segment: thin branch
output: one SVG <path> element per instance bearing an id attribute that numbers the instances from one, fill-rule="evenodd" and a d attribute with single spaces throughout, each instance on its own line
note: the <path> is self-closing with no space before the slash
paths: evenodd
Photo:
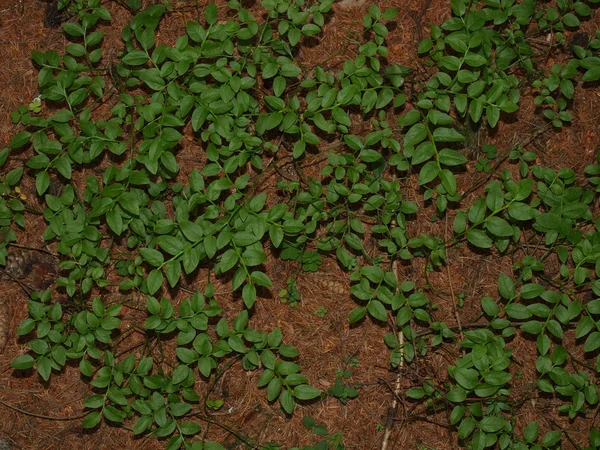
<path id="1" fill-rule="evenodd" d="M 62 421 L 71 421 L 79 419 L 85 417 L 88 413 L 83 413 L 77 416 L 69 417 L 56 417 L 43 415 L 27 411 L 5 402 L 2 400 L 0 400 L 0 404 L 1 404 L 8 408 L 18 412 L 22 414 L 30 416 L 47 420 Z"/>
<path id="2" fill-rule="evenodd" d="M 383 440 L 382 439 L 381 450 L 387 450 L 390 437 L 397 411 L 399 394 L 401 386 L 401 373 L 404 366 L 404 335 L 400 328 L 398 330 L 398 337 L 400 350 L 401 354 L 397 377 L 396 376 L 395 387 L 393 391 L 394 396 L 391 407 L 388 410 Z M 393 263 L 393 272 L 399 284 L 398 269 L 398 262 L 396 259 Z"/>

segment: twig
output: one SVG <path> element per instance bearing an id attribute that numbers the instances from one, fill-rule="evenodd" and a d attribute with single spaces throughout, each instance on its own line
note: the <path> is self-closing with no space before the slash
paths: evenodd
<path id="1" fill-rule="evenodd" d="M 12 281 L 18 284 L 20 288 L 24 291 L 28 298 L 30 296 L 33 291 L 35 291 L 36 290 L 32 288 L 23 282 L 19 279 L 15 277 L 3 268 L 0 268 L 0 273 L 4 274 L 4 275 Z"/>
<path id="2" fill-rule="evenodd" d="M 239 432 L 232 427 L 229 426 L 224 423 L 218 421 L 209 416 L 205 416 L 199 412 L 191 415 L 198 417 L 199 419 L 219 427 L 233 435 L 237 439 L 253 449 L 259 450 L 261 448 L 258 446 Z"/>
<path id="3" fill-rule="evenodd" d="M 503 155 L 499 155 L 497 158 L 492 171 L 480 180 L 476 182 L 468 189 L 462 193 L 462 196 L 465 197 L 471 193 L 474 192 L 489 181 L 496 173 L 497 175 L 497 170 L 500 166 L 507 159 L 510 154 L 511 150 L 516 147 L 522 147 L 524 148 L 543 134 L 550 128 L 550 123 L 545 126 L 540 128 L 526 139 L 519 144 L 516 145 L 505 151 Z"/>
<path id="4" fill-rule="evenodd" d="M 452 426 L 448 424 L 444 424 L 433 420 L 425 416 L 421 415 L 414 415 L 410 417 L 410 419 L 415 421 L 419 420 L 422 421 L 436 425 L 436 426 L 448 429 L 453 429 L 453 426 Z"/>
<path id="5" fill-rule="evenodd" d="M 581 450 L 581 448 L 577 443 L 569 434 L 566 430 L 555 421 L 551 419 L 547 421 L 552 425 L 560 430 L 566 437 L 569 442 L 574 446 L 576 450 Z"/>
<path id="6" fill-rule="evenodd" d="M 401 356 L 399 364 L 398 373 L 396 379 L 394 391 L 393 390 L 394 396 L 391 407 L 388 410 L 384 434 L 381 446 L 381 450 L 387 450 L 392 428 L 394 424 L 394 420 L 397 412 L 398 400 L 401 384 L 401 371 L 404 366 L 404 335 L 400 327 L 398 330 L 398 340 L 399 340 Z M 394 274 L 398 282 L 398 262 L 396 259 L 392 265 Z"/>
<path id="7" fill-rule="evenodd" d="M 0 399 L 0 404 L 1 404 L 8 408 L 16 411 L 23 414 L 34 417 L 48 420 L 63 421 L 70 421 L 79 419 L 85 417 L 88 413 L 83 413 L 77 416 L 69 417 L 59 417 L 47 416 L 27 411 L 14 406 L 7 403 Z"/>
<path id="8" fill-rule="evenodd" d="M 453 308 L 456 321 L 459 332 L 462 336 L 462 327 L 455 294 L 452 281 L 452 276 L 450 272 L 450 264 L 446 263 L 447 274 L 453 303 Z M 446 215 L 446 219 L 445 234 L 447 233 L 448 227 L 448 215 Z M 447 239 L 447 236 L 444 237 Z"/>
<path id="9" fill-rule="evenodd" d="M 20 244 L 14 243 L 8 243 L 9 246 L 23 249 L 40 252 L 43 253 L 50 255 L 56 258 L 59 258 L 59 255 L 45 249 L 41 248 L 32 247 Z"/>

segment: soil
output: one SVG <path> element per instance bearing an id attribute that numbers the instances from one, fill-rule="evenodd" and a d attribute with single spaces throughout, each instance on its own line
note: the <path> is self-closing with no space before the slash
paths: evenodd
<path id="1" fill-rule="evenodd" d="M 265 266 L 275 285 L 270 291 L 263 291 L 253 311 L 251 325 L 261 331 L 281 326 L 285 342 L 299 348 L 302 371 L 314 385 L 325 391 L 336 382 L 336 371 L 348 370 L 352 373 L 346 382 L 357 387 L 360 395 L 344 404 L 332 397 L 302 405 L 291 418 L 284 415 L 278 404 L 269 404 L 263 391 L 256 388 L 257 374 L 245 372 L 238 363 L 227 371 L 210 396 L 224 400 L 223 408 L 212 415 L 212 424 L 202 423 L 205 435 L 231 449 L 253 448 L 243 442 L 278 443 L 285 448 L 317 442 L 317 438 L 300 423 L 304 415 L 326 425 L 330 433 L 341 432 L 347 449 L 380 449 L 386 428 L 392 429 L 387 449 L 454 449 L 460 446 L 448 419 L 448 411 L 423 411 L 402 394 L 407 388 L 421 386 L 426 378 L 446 380 L 446 368 L 461 353 L 459 348 L 449 344 L 395 371 L 389 369 L 389 353 L 381 339 L 391 329 L 367 319 L 358 326 L 348 326 L 347 314 L 357 305 L 349 295 L 348 275 L 331 259 L 326 259 L 318 274 L 299 273 L 297 283 L 303 299 L 293 308 L 279 300 L 278 293 L 296 273 L 295 268 L 271 257 Z M 16 372 L 9 367 L 12 360 L 26 351 L 25 342 L 16 337 L 16 327 L 27 315 L 26 291 L 39 285 L 34 270 L 22 279 L 0 280 L 0 295 L 9 309 L 7 343 L 0 347 L 0 449 L 164 449 L 165 442 L 151 438 L 134 438 L 130 430 L 104 425 L 90 432 L 81 430 L 82 400 L 89 395 L 89 386 L 81 378 L 77 367 L 69 367 L 45 384 L 33 372 Z M 0 0 L 0 87 L 0 149 L 21 129 L 10 121 L 10 114 L 18 105 L 29 104 L 37 95 L 37 72 L 30 59 L 31 50 L 55 49 L 60 52 L 67 43 L 59 26 L 64 17 L 53 15 L 52 5 L 38 0 Z M 600 142 L 599 132 L 600 88 L 576 89 L 573 111 L 573 124 L 558 130 L 548 126 L 534 106 L 532 95 L 524 95 L 517 117 L 501 123 L 489 137 L 474 137 L 474 153 L 483 142 L 495 143 L 502 152 L 523 144 L 537 152 L 542 164 L 553 168 L 570 167 L 581 173 L 584 166 L 593 162 Z M 537 251 L 534 245 L 522 248 L 521 254 L 503 257 L 487 253 L 474 253 L 466 247 L 452 249 L 446 266 L 430 272 L 419 259 L 403 268 L 400 275 L 422 287 L 429 285 L 431 297 L 438 306 L 435 319 L 464 327 L 477 320 L 481 296 L 496 294 L 498 272 L 511 273 L 514 260 Z M 519 337 L 508 342 L 516 357 L 514 390 L 522 393 L 523 403 L 516 416 L 518 430 L 532 420 L 539 419 L 542 432 L 554 429 L 568 430 L 572 442 L 565 441 L 564 448 L 586 447 L 589 430 L 600 422 L 594 411 L 572 421 L 557 413 L 557 402 L 553 397 L 533 396 L 531 385 L 535 378 L 536 343 Z M 422 70 L 416 57 L 417 43 L 429 33 L 428 24 L 440 24 L 450 15 L 449 0 L 409 0 L 402 2 L 387 0 L 378 3 L 381 8 L 398 7 L 399 13 L 389 39 L 389 61 Z M 370 3 L 363 0 L 346 0 L 336 5 L 319 43 L 302 51 L 300 57 L 307 68 L 326 60 L 326 68 L 333 69 L 358 50 L 352 37 Z M 161 27 L 160 42 L 171 43 L 185 31 L 185 21 L 198 18 L 205 1 L 174 2 L 174 11 Z M 416 220 L 409 222 L 410 234 L 430 233 L 451 236 L 452 217 L 432 223 L 433 209 L 423 205 Z M 44 221 L 36 215 L 27 218 L 27 231 L 18 233 L 19 243 L 27 248 L 54 250 L 43 241 Z M 116 3 L 108 2 L 114 20 L 105 30 L 105 47 L 120 49 L 120 30 L 131 16 Z M 472 163 L 459 178 L 459 191 L 468 192 L 464 204 L 480 196 L 487 175 L 475 171 Z M 241 309 L 239 297 L 228 293 L 226 282 L 217 288 L 219 302 L 231 317 Z M 283 160 L 264 185 L 267 192 L 277 179 L 297 176 Z M 600 26 L 600 12 L 595 8 L 592 19 L 583 23 L 582 31 L 590 35 Z M 201 289 L 206 285 L 207 273 L 200 271 L 195 279 L 187 281 L 191 289 Z M 191 141 L 179 154 L 192 160 L 198 149 Z M 25 152 L 12 157 L 8 169 L 21 165 L 30 155 Z M 405 193 L 408 199 L 418 201 L 422 196 L 416 184 Z M 401 387 L 397 411 L 391 411 L 397 378 Z M 35 202 L 33 182 L 24 180 L 25 194 Z M 182 172 L 183 177 L 195 166 L 191 163 Z M 459 296 L 464 297 L 464 306 L 457 307 Z M 574 343 L 573 335 L 567 335 L 566 342 Z M 554 55 L 548 55 L 548 65 L 552 64 Z M 135 318 L 131 311 L 124 322 Z M 175 298 L 187 295 L 180 291 Z"/>

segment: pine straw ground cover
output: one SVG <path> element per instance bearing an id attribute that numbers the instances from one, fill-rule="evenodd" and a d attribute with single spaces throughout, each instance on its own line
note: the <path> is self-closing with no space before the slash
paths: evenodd
<path id="1" fill-rule="evenodd" d="M 0 3 L 1 153 L 0 262 L 7 263 L 0 282 L 6 342 L 0 352 L 0 440 L 11 448 L 203 448 L 436 449 L 459 448 L 599 448 L 597 411 L 600 334 L 599 238 L 597 225 L 599 67 L 598 12 L 593 1 L 421 1 L 365 3 L 361 1 L 229 3 L 66 0 L 56 4 L 25 0 Z M 27 260 L 23 279 L 9 267 Z"/>

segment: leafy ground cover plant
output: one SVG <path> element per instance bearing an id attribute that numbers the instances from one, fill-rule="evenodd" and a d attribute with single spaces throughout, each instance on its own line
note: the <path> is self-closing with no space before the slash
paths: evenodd
<path id="1" fill-rule="evenodd" d="M 225 5 L 205 4 L 197 20 L 189 20 L 174 43 L 161 42 L 160 25 L 174 10 L 170 4 L 125 3 L 131 20 L 121 29 L 122 51 L 108 58 L 103 29 L 113 17 L 101 0 L 61 0 L 57 6 L 72 15 L 62 26 L 68 42 L 63 51 L 33 51 L 41 98 L 13 113 L 12 120 L 22 128 L 0 153 L 0 166 L 9 167 L 14 153 L 27 152 L 26 165 L 8 170 L 0 186 L 1 264 L 18 237 L 14 230 L 25 229 L 26 196 L 20 186 L 24 174 L 33 178 L 45 225 L 43 239 L 54 246 L 61 263 L 55 291 L 34 292 L 28 304 L 28 316 L 16 330 L 30 349 L 12 361 L 14 370 L 34 369 L 46 383 L 74 363 L 89 386 L 82 427 L 92 429 L 107 424 L 124 426 L 138 436 L 153 435 L 169 448 L 224 449 L 203 433 L 214 421 L 211 411 L 223 406 L 198 391 L 213 385 L 234 364 L 258 374 L 256 386 L 287 420 L 297 408 L 334 398 L 345 404 L 361 398 L 360 385 L 347 385 L 351 371 L 341 371 L 325 393 L 303 373 L 302 356 L 277 326 L 266 330 L 250 324 L 257 301 L 275 287 L 265 265 L 270 257 L 296 267 L 275 299 L 300 308 L 304 300 L 297 279 L 301 272 L 319 272 L 328 257 L 347 273 L 354 307 L 343 313 L 353 328 L 371 321 L 391 329 L 381 335 L 381 353 L 389 348 L 389 369 L 402 375 L 432 355 L 453 352 L 442 377 L 421 377 L 405 389 L 391 389 L 423 417 L 442 414 L 460 446 L 467 448 L 559 448 L 572 440 L 568 429 L 517 421 L 517 409 L 530 397 L 552 397 L 564 419 L 591 418 L 598 405 L 597 375 L 600 370 L 599 234 L 596 196 L 600 166 L 591 161 L 580 174 L 571 168 L 547 167 L 523 143 L 500 149 L 491 144 L 482 148 L 487 158 L 470 161 L 465 148 L 469 133 L 495 130 L 518 112 L 525 91 L 533 91 L 541 116 L 557 129 L 569 126 L 575 92 L 599 80 L 598 35 L 573 45 L 568 58 L 548 68 L 532 46 L 536 37 L 551 36 L 550 50 L 570 47 L 567 39 L 592 14 L 595 2 L 560 1 L 554 6 L 523 0 L 450 1 L 452 17 L 434 26 L 418 46 L 423 71 L 390 62 L 387 39 L 399 10 L 371 4 L 362 20 L 361 39 L 355 55 L 333 70 L 324 64 L 304 67 L 300 50 L 321 34 L 333 12 L 333 1 L 262 2 L 260 15 L 234 0 Z M 439 292 L 429 283 L 401 276 L 399 265 L 423 261 L 425 274 L 443 270 L 460 250 L 512 259 L 512 271 L 498 272 L 495 293 L 478 298 L 475 320 L 463 324 L 455 302 L 455 322 L 440 320 Z M 515 387 L 517 365 L 512 344 L 521 340 L 535 342 L 534 383 L 523 397 Z M 324 438 L 312 448 L 343 448 L 341 435 L 305 416 L 304 427 Z M 285 158 L 296 174 L 275 184 L 280 202 L 263 183 Z M 215 284 L 224 282 L 244 303 L 235 314 L 218 299 Z M 449 222 L 450 233 L 413 232 L 414 224 L 427 212 L 432 223 Z M 481 189 L 461 187 L 461 176 L 472 162 L 483 175 Z M 187 140 L 194 142 L 194 168 L 183 160 Z M 276 445 L 239 438 L 253 448 L 280 448 Z M 595 424 L 587 437 L 590 449 L 599 446 Z M 384 427 L 383 447 L 393 429 L 393 414 Z M 138 312 L 125 330 L 126 309 Z M 187 283 L 206 273 L 201 287 Z"/>

